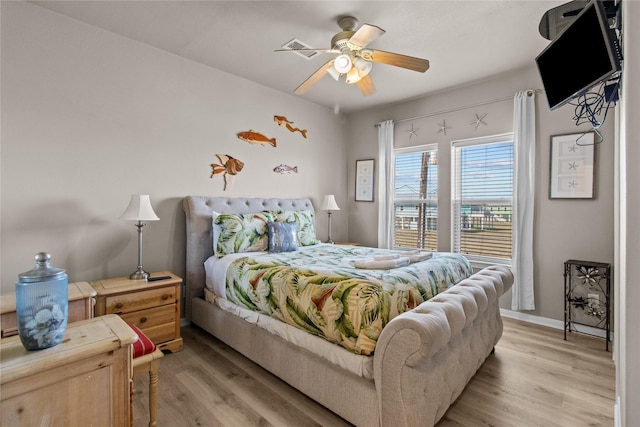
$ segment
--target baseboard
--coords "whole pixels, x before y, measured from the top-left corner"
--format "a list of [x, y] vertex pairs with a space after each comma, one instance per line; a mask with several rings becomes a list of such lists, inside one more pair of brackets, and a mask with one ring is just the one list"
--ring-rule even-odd
[[[560, 320], [546, 318], [521, 312], [501, 308], [500, 311], [502, 316], [519, 320], [555, 329], [564, 330], [564, 322]], [[606, 338], [606, 332], [605, 330], [588, 326], [576, 324], [571, 324], [577, 333], [578, 332], [595, 336], [602, 338]], [[610, 331], [610, 341], [613, 343], [614, 333]]]
[[614, 405], [614, 427], [622, 427], [621, 421], [620, 406], [620, 397], [618, 396]]

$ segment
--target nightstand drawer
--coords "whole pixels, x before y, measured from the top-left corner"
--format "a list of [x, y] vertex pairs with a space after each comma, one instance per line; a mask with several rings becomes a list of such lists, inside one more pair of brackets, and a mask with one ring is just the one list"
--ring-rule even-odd
[[174, 305], [166, 305], [157, 308], [147, 309], [125, 314], [121, 314], [120, 316], [126, 323], [134, 325], [141, 329], [144, 329], [164, 324], [171, 323], [174, 330], [175, 329], [176, 313], [175, 314], [176, 309]]
[[173, 340], [176, 336], [175, 331], [175, 323], [166, 323], [168, 324], [159, 325], [151, 327], [145, 328], [141, 328], [141, 331], [152, 341], [157, 345], [169, 341]]
[[143, 291], [135, 293], [135, 299], [128, 294], [123, 294], [106, 297], [105, 306], [106, 314], [120, 314], [143, 309], [176, 303], [176, 287], [173, 286]]

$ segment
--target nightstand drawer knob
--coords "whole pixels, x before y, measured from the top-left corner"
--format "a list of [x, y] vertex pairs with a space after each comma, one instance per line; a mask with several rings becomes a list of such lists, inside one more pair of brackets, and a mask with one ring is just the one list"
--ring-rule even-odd
[[167, 300], [171, 298], [173, 296], [170, 294], [164, 294], [162, 297], [163, 300]]
[[118, 303], [114, 306], [118, 309], [120, 309], [125, 305], [121, 302]]
[[147, 317], [143, 317], [140, 319], [140, 323], [144, 323], [147, 322]]

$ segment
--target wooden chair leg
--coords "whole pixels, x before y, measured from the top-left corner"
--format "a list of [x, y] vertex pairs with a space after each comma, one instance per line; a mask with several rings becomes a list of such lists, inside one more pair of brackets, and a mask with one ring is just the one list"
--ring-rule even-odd
[[157, 427], [157, 418], [158, 396], [158, 385], [159, 377], [158, 373], [159, 367], [159, 361], [160, 360], [156, 359], [150, 362], [149, 375], [149, 410], [150, 418], [149, 427]]
[[160, 359], [164, 356], [160, 349], [157, 349], [152, 353], [133, 359], [133, 370], [134, 376], [143, 372], [148, 373], [149, 377], [149, 427], [157, 427], [158, 399], [158, 390]]

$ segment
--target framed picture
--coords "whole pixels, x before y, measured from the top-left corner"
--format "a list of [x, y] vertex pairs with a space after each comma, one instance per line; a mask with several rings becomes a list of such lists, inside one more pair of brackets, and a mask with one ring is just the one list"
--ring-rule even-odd
[[374, 198], [373, 192], [374, 180], [374, 159], [369, 159], [365, 160], [356, 160], [355, 201], [364, 201], [373, 202]]
[[571, 198], [592, 199], [594, 195], [594, 132], [572, 134], [552, 136], [550, 154], [550, 189], [549, 198], [554, 199]]

